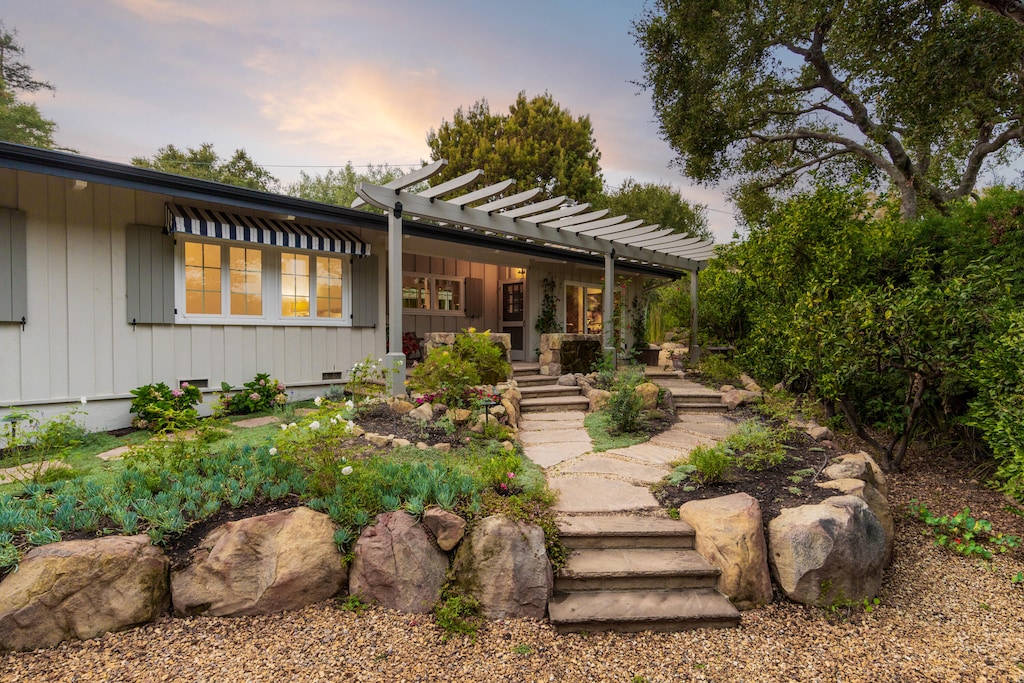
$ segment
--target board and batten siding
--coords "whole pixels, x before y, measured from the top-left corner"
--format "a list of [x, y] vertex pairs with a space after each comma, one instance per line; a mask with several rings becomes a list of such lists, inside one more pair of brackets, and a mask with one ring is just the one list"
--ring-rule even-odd
[[[185, 379], [207, 379], [214, 389], [223, 381], [237, 386], [263, 371], [289, 385], [320, 384], [324, 372], [347, 372], [355, 362], [384, 353], [384, 325], [365, 327], [131, 324], [127, 301], [128, 226], [150, 226], [156, 234], [164, 224], [164, 205], [171, 197], [90, 182], [84, 190], [74, 190], [67, 179], [0, 168], [0, 207], [25, 213], [26, 250], [27, 325], [0, 322], [0, 407], [77, 401], [82, 395], [92, 400], [130, 397], [129, 391], [144, 384], [163, 381], [172, 384]], [[375, 302], [378, 311], [385, 309], [383, 269], [378, 269]], [[383, 252], [382, 239], [363, 234], [377, 254]], [[122, 424], [129, 418], [125, 407]]]
[[458, 332], [471, 327], [481, 330], [497, 330], [499, 322], [498, 281], [507, 269], [503, 266], [425, 255], [405, 253], [403, 257], [403, 272], [464, 278], [463, 302], [465, 314], [419, 312], [415, 313], [403, 312], [402, 324], [404, 332], [414, 332], [421, 338], [428, 332]]

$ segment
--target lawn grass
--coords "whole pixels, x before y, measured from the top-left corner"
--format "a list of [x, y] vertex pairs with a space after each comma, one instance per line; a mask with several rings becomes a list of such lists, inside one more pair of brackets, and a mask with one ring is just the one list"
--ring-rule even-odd
[[612, 423], [611, 417], [605, 410], [588, 414], [585, 418], [584, 423], [593, 444], [593, 452], [599, 452], [636, 445], [648, 441], [650, 437], [645, 434], [626, 434], [612, 435], [610, 431]]

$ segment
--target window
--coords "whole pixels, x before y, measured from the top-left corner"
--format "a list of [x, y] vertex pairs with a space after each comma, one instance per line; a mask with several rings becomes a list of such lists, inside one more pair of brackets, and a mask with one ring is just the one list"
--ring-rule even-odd
[[405, 273], [403, 277], [402, 299], [404, 312], [426, 311], [465, 314], [463, 294], [464, 290], [465, 278], [458, 277], [435, 276]]
[[217, 245], [192, 242], [185, 242], [185, 285], [186, 313], [191, 314], [217, 315], [221, 313], [221, 248]]
[[324, 324], [350, 324], [352, 312], [348, 297], [349, 257], [291, 252], [278, 248], [247, 244], [234, 246], [185, 239], [180, 253], [185, 267], [177, 272], [182, 281], [177, 297], [184, 297], [184, 306], [178, 303], [178, 320], [184, 323], [189, 316], [220, 316], [223, 322], [262, 320], [272, 323], [322, 320]]
[[262, 252], [258, 249], [239, 247], [231, 247], [229, 259], [230, 267], [230, 309], [231, 315], [250, 315], [257, 316], [262, 315]]
[[601, 287], [567, 284], [565, 293], [566, 309], [566, 333], [600, 334], [602, 330], [602, 312], [603, 304]]

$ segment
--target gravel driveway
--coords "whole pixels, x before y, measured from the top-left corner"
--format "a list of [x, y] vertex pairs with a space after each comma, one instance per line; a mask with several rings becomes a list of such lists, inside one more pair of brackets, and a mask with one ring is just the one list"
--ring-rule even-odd
[[623, 681], [627, 682], [684, 681], [1001, 681], [1024, 682], [1024, 585], [1011, 586], [1010, 576], [1024, 569], [1024, 552], [998, 557], [991, 567], [942, 551], [921, 535], [921, 525], [901, 513], [911, 496], [926, 500], [938, 512], [951, 512], [968, 502], [976, 512], [986, 512], [999, 531], [1022, 534], [1024, 520], [1002, 511], [1002, 498], [943, 471], [894, 478], [891, 497], [897, 520], [897, 555], [883, 586], [880, 606], [866, 615], [861, 608], [833, 613], [780, 602], [761, 610], [745, 613], [738, 629], [664, 634], [607, 634], [557, 635], [546, 622], [515, 620], [488, 623], [474, 642], [459, 636], [446, 640], [430, 618], [371, 608], [358, 616], [325, 602], [298, 612], [264, 617], [167, 619], [141, 628], [33, 653], [8, 654], [0, 658], [0, 681], [220, 681]]

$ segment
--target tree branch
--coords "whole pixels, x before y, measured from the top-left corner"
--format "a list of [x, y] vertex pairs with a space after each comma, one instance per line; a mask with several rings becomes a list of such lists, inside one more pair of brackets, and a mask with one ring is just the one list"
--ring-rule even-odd
[[[779, 185], [784, 179], [797, 173], [811, 166], [845, 154], [852, 154], [853, 152], [847, 149], [841, 149], [824, 155], [818, 156], [803, 163], [797, 166], [792, 167], [778, 174], [770, 181], [759, 185], [760, 189], [767, 189]], [[797, 152], [808, 153], [798, 149]]]
[[859, 143], [847, 137], [833, 133], [802, 128], [796, 128], [793, 132], [768, 136], [753, 133], [747, 137], [763, 143], [813, 139], [842, 146], [848, 151], [861, 157], [880, 168], [892, 177], [900, 172], [889, 160]]
[[1010, 142], [1014, 140], [1024, 139], [1024, 126], [1007, 129], [993, 139], [988, 139], [992, 129], [992, 124], [982, 125], [976, 143], [970, 154], [960, 183], [956, 190], [951, 193], [953, 197], [963, 197], [968, 195], [976, 184], [983, 162], [987, 155], [997, 151]]
[[1018, 23], [1024, 25], [1024, 3], [1019, 0], [971, 0], [972, 4], [1000, 15]]

